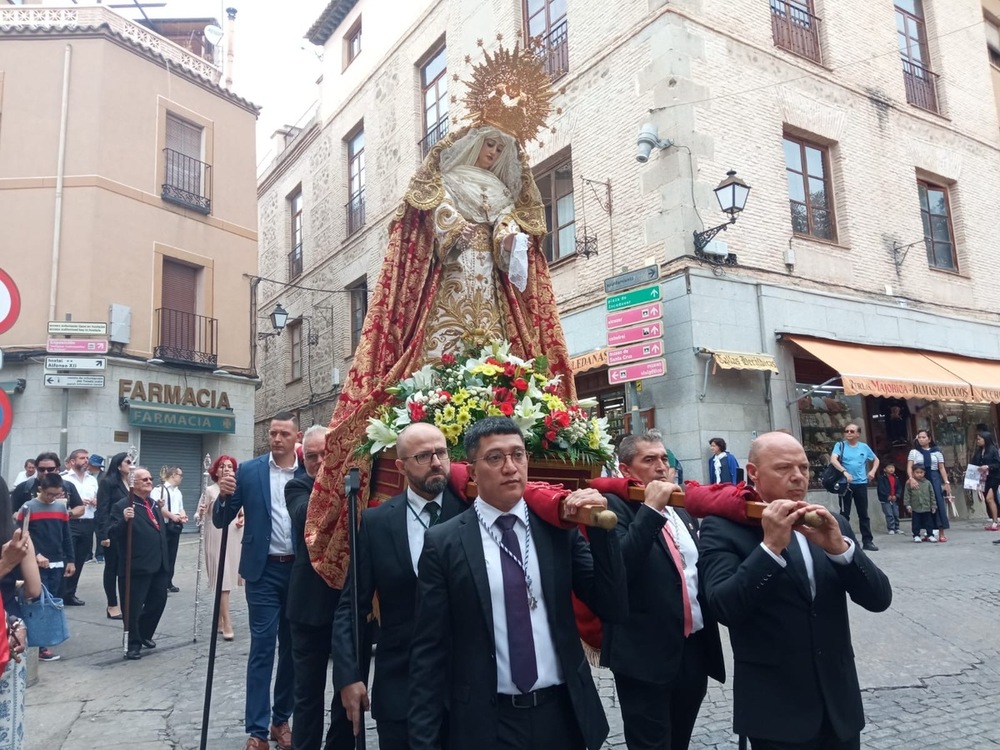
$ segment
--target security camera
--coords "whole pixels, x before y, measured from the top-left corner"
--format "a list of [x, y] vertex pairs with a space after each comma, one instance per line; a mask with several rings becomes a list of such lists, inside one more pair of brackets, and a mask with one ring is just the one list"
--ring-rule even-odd
[[658, 135], [658, 130], [656, 125], [652, 123], [645, 123], [640, 129], [637, 139], [637, 143], [636, 160], [640, 163], [646, 163], [649, 159], [651, 153], [654, 146], [660, 149], [665, 149], [673, 145], [672, 141], [668, 139], [661, 140]]

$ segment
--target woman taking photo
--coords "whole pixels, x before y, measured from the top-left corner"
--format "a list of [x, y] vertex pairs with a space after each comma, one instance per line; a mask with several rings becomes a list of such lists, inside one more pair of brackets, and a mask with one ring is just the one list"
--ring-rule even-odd
[[930, 482], [936, 497], [938, 533], [934, 534], [934, 541], [941, 542], [947, 541], [944, 531], [950, 527], [946, 496], [951, 494], [950, 482], [947, 473], [943, 454], [932, 440], [927, 430], [919, 430], [916, 436], [915, 447], [909, 452], [907, 464], [908, 483], [911, 488], [916, 489], [918, 485], [913, 476], [913, 466], [923, 466], [927, 478]]
[[[210, 590], [214, 590], [217, 581], [222, 533], [222, 529], [217, 529], [211, 521], [212, 507], [220, 492], [218, 482], [224, 476], [234, 476], [238, 465], [236, 459], [223, 455], [218, 457], [208, 472], [214, 483], [207, 487], [200, 501], [195, 517], [197, 523], [203, 527], [206, 570]], [[230, 592], [238, 581], [238, 577], [242, 540], [243, 515], [241, 510], [230, 526], [221, 590], [219, 617], [216, 627], [226, 641], [234, 640], [234, 635], [230, 613]]]
[[110, 536], [110, 512], [113, 505], [129, 494], [128, 479], [132, 464], [127, 453], [121, 452], [112, 457], [105, 476], [99, 485], [95, 515], [95, 529], [99, 543], [104, 550], [105, 564], [103, 575], [103, 584], [107, 601], [106, 615], [108, 619], [121, 620], [122, 616], [118, 601], [117, 585], [119, 551]]

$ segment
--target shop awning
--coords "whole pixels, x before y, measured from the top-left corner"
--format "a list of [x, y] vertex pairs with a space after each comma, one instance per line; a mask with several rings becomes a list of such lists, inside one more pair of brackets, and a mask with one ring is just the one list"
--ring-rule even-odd
[[776, 374], [779, 372], [775, 358], [771, 355], [763, 353], [745, 353], [725, 351], [705, 351], [711, 354], [715, 365], [723, 369], [735, 369], [765, 371], [770, 371]]
[[918, 350], [869, 346], [784, 334], [783, 339], [794, 343], [831, 367], [841, 375], [845, 394], [938, 400], [974, 401], [973, 388], [968, 382]]
[[928, 353], [927, 357], [969, 384], [972, 390], [972, 401], [987, 403], [1000, 403], [1000, 362], [996, 361], [966, 358], [953, 355], [934, 353]]
[[576, 375], [607, 366], [607, 348], [604, 348], [579, 355], [570, 357], [569, 365], [572, 372]]

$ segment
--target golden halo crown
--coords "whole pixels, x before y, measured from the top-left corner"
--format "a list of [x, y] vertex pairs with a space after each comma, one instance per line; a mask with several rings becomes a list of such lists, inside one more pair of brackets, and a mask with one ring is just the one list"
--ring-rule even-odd
[[[492, 56], [483, 48], [484, 61], [472, 67], [471, 79], [466, 82], [467, 90], [464, 101], [469, 113], [466, 118], [473, 127], [493, 126], [512, 136], [521, 143], [534, 139], [539, 131], [546, 128], [546, 121], [552, 110], [551, 100], [554, 94], [537, 42], [530, 40], [523, 48], [517, 43], [512, 50], [501, 47]], [[482, 39], [476, 43], [482, 48]]]

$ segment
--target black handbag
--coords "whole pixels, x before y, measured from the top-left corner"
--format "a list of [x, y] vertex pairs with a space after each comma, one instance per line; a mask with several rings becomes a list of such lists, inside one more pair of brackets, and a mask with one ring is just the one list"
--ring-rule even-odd
[[[841, 494], [846, 484], [842, 471], [837, 469], [831, 461], [823, 470], [820, 476], [820, 481], [823, 487], [829, 492], [833, 494]], [[840, 451], [837, 457], [842, 467], [844, 451], [843, 442], [839, 442]]]

